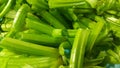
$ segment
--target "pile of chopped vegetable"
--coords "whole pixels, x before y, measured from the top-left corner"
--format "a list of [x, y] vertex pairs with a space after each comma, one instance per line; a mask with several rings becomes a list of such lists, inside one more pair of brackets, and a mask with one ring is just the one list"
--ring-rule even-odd
[[106, 68], [107, 63], [108, 64], [119, 64], [120, 62], [120, 0], [0, 0], [0, 54], [0, 68]]

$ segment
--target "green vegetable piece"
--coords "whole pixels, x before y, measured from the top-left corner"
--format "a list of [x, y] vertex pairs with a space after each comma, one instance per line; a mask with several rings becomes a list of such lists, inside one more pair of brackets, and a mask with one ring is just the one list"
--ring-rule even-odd
[[44, 24], [35, 20], [32, 19], [32, 20], [28, 18], [26, 18], [26, 27], [39, 31], [49, 35], [51, 35], [53, 30], [54, 30], [54, 28], [46, 24]]
[[105, 22], [104, 19], [100, 18], [102, 17], [96, 16], [97, 23], [96, 24], [94, 27], [94, 28], [91, 32], [87, 42], [86, 52], [89, 53], [90, 53], [92, 49], [97, 38], [101, 31], [103, 27]]
[[59, 56], [58, 50], [54, 48], [40, 45], [35, 44], [27, 42], [21, 41], [16, 39], [10, 38], [4, 38], [1, 42], [1, 46], [3, 46], [5, 48], [12, 50], [16, 52], [16, 51], [21, 53], [25, 53], [34, 55], [38, 55], [49, 56], [53, 56], [54, 57]]
[[25, 24], [25, 18], [27, 14], [27, 13], [30, 9], [30, 8], [27, 4], [23, 4], [17, 12], [17, 13], [14, 19], [13, 24], [11, 28], [11, 30], [7, 36], [9, 37], [13, 37], [16, 33], [22, 30], [22, 28], [25, 28], [23, 27]]
[[58, 28], [65, 29], [66, 27], [58, 20], [56, 19], [58, 18], [56, 18], [51, 14], [48, 12], [43, 10], [43, 11], [40, 12], [40, 15], [51, 25], [56, 28]]
[[96, 8], [96, 7], [98, 0], [86, 0], [91, 6], [92, 8]]
[[69, 67], [72, 68], [82, 68], [83, 66], [83, 62], [85, 50], [87, 42], [88, 37], [90, 32], [88, 29], [78, 29], [77, 33], [76, 34], [72, 48], [70, 59], [70, 63]]
[[8, 23], [2, 24], [1, 27], [3, 31], [10, 31], [12, 24], [13, 21], [11, 21]]
[[71, 27], [67, 24], [69, 24], [66, 20], [65, 18], [64, 20], [64, 15], [63, 17], [57, 9], [53, 9], [49, 11], [52, 15], [62, 23], [66, 28], [70, 28]]
[[85, 2], [81, 0], [63, 0], [65, 1], [61, 0], [49, 0], [48, 3], [50, 8], [54, 8], [63, 7], [70, 7], [79, 5], [83, 5]]
[[[120, 63], [120, 59], [119, 61], [120, 57], [117, 53], [116, 53], [110, 49], [108, 51], [107, 49], [107, 54], [110, 56], [114, 57], [116, 61]], [[113, 63], [114, 63], [114, 62], [113, 61]]]
[[58, 37], [67, 36], [68, 34], [66, 29], [56, 29], [46, 24], [40, 22], [36, 20], [33, 20], [32, 18], [32, 20], [28, 18], [26, 20], [26, 27], [30, 28], [35, 30], [49, 35], [54, 37]]
[[0, 18], [1, 18], [8, 12], [10, 8], [13, 3], [11, 3], [15, 0], [8, 0], [7, 4], [6, 5], [2, 11], [0, 13]]
[[72, 29], [68, 29], [68, 33], [70, 38], [74, 38], [77, 31], [77, 30]]
[[59, 45], [63, 40], [64, 42], [64, 38], [57, 38], [43, 34], [38, 35], [40, 34], [33, 34], [21, 33], [20, 35], [22, 36], [19, 38], [25, 41], [32, 42], [33, 43], [46, 45], [55, 47]]
[[29, 20], [33, 20], [38, 22], [39, 21], [41, 23], [45, 23], [41, 21], [40, 18], [35, 15], [31, 13], [29, 13], [28, 12], [27, 17]]
[[49, 8], [46, 0], [27, 0], [28, 3], [33, 6], [37, 7], [39, 10], [39, 8], [42, 9], [48, 9]]
[[4, 57], [0, 57], [0, 66], [4, 66], [1, 68], [7, 68], [5, 67], [10, 68], [19, 68], [17, 67], [22, 68], [27, 68], [25, 67], [32, 68], [49, 68], [53, 66], [53, 65], [57, 67], [54, 68], [58, 68], [58, 67], [61, 63], [61, 59], [60, 58], [48, 57], [28, 57], [20, 58], [16, 58], [8, 57], [10, 58]]

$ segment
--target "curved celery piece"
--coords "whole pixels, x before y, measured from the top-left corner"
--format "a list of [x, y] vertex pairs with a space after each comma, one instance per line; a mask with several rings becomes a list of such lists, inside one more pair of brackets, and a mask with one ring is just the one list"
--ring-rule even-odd
[[70, 59], [70, 63], [69, 68], [83, 68], [83, 62], [85, 51], [86, 46], [88, 38], [90, 31], [87, 29], [78, 29], [77, 33], [76, 34], [72, 48], [71, 53]]
[[18, 32], [22, 30], [22, 28], [25, 28], [23, 26], [25, 25], [24, 21], [25, 23], [25, 18], [27, 14], [27, 13], [30, 9], [30, 8], [27, 4], [23, 4], [19, 9], [17, 12], [12, 25], [11, 30], [8, 34], [7, 37], [12, 37]]
[[11, 3], [15, 0], [8, 0], [8, 2], [6, 6], [4, 8], [0, 13], [0, 18], [1, 18], [8, 12], [10, 8], [13, 3]]
[[94, 27], [94, 28], [91, 32], [87, 42], [86, 52], [89, 53], [90, 53], [96, 41], [96, 40], [100, 33], [105, 23], [104, 19], [98, 16], [96, 16], [96, 20], [97, 22]]

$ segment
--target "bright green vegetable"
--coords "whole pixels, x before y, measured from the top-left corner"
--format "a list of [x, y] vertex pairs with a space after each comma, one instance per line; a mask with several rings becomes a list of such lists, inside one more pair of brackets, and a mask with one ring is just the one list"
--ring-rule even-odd
[[72, 48], [70, 60], [70, 64], [69, 67], [72, 68], [82, 68], [83, 66], [83, 61], [85, 52], [86, 44], [88, 40], [87, 41], [89, 34], [90, 31], [87, 29], [86, 30], [78, 29], [77, 33], [76, 34]]
[[27, 0], [27, 2], [33, 6], [37, 7], [38, 8], [44, 9], [48, 9], [48, 5], [46, 1], [47, 0]]
[[2, 18], [9, 10], [12, 4], [13, 0], [8, 0], [7, 4], [6, 5], [0, 13], [0, 18]]
[[55, 47], [59, 47], [58, 46], [61, 42], [66, 41], [64, 38], [57, 38], [50, 36], [42, 34], [41, 35], [37, 34], [33, 34], [21, 33], [20, 36], [21, 36], [20, 39], [22, 39], [22, 40], [34, 43], [39, 44], [47, 45]]
[[[31, 20], [27, 18], [26, 21], [26, 27], [33, 29], [37, 31], [39, 31], [46, 34], [56, 37], [63, 36], [67, 35], [67, 31], [64, 29], [55, 29], [52, 27], [46, 24], [41, 23], [37, 21]], [[43, 30], [43, 28], [44, 28], [44, 29]]]
[[83, 5], [85, 2], [81, 0], [67, 0], [63, 1], [59, 0], [50, 0], [48, 1], [49, 3], [49, 7], [51, 8], [64, 7], [70, 7], [78, 5]]
[[14, 51], [18, 51], [18, 52], [31, 54], [36, 55], [50, 56], [55, 56], [53, 57], [59, 56], [58, 50], [54, 48], [50, 47], [48, 47], [44, 46], [31, 43], [22, 41], [16, 39], [10, 38], [5, 38], [1, 41], [1, 45], [6, 48]]
[[51, 35], [53, 30], [54, 30], [54, 28], [46, 24], [41, 23], [37, 21], [29, 19], [28, 17], [26, 20], [26, 27], [39, 31], [45, 33], [49, 35]]
[[53, 16], [57, 19], [67, 28], [72, 28], [67, 24], [69, 24], [60, 13], [57, 9], [53, 9], [49, 11]]
[[52, 65], [56, 64], [56, 68], [61, 64], [61, 61], [59, 61], [60, 59], [59, 58], [47, 57], [31, 57], [17, 58], [12, 58], [8, 57], [10, 58], [4, 57], [0, 57], [0, 62], [1, 60], [0, 66], [2, 66], [2, 68], [6, 68], [4, 67], [10, 68], [14, 68], [23, 67], [21, 68], [25, 67], [26, 68], [27, 66], [33, 68], [46, 68], [51, 67], [52, 68]]
[[0, 67], [5, 68], [106, 68], [109, 64], [120, 63], [119, 59], [120, 59], [120, 26], [120, 0], [0, 0], [0, 54]]
[[56, 28], [60, 28], [65, 29], [65, 26], [58, 20], [48, 12], [46, 11], [41, 11], [40, 14], [46, 21], [50, 23], [50, 25], [51, 25]]
[[101, 18], [97, 16], [96, 17], [97, 22], [96, 25], [95, 24], [94, 28], [91, 32], [89, 37], [87, 43], [86, 51], [88, 52], [92, 52], [91, 51], [97, 38], [104, 25], [105, 21]]
[[[14, 17], [13, 25], [12, 25], [10, 33], [6, 36], [11, 37], [13, 37], [16, 33], [17, 32], [21, 31], [23, 29], [21, 28], [25, 28], [22, 26], [26, 23], [23, 23], [26, 21], [24, 21], [28, 11], [30, 10], [29, 6], [27, 4], [23, 4], [17, 12], [15, 19]], [[26, 9], [27, 9], [27, 10], [26, 11]]]

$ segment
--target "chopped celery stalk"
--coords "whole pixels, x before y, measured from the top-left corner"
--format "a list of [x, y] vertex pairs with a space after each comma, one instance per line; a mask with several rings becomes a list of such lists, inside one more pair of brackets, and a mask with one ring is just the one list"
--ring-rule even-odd
[[26, 27], [39, 31], [49, 35], [51, 35], [53, 30], [54, 30], [54, 28], [46, 24], [44, 24], [35, 20], [32, 20], [28, 18], [26, 20]]
[[51, 14], [48, 12], [44, 10], [43, 9], [40, 13], [40, 14], [44, 19], [50, 23], [50, 25], [51, 25], [56, 28], [58, 28], [65, 29], [66, 27], [58, 20]]
[[84, 18], [80, 18], [80, 23], [87, 27], [87, 28], [94, 29], [93, 27], [95, 26], [96, 22], [95, 22], [88, 18], [86, 18], [82, 17]]
[[48, 9], [48, 5], [46, 1], [44, 0], [27, 0], [27, 2], [33, 6], [35, 6], [39, 8], [46, 9]]
[[38, 35], [40, 34], [33, 34], [21, 33], [21, 35], [20, 39], [24, 40], [25, 41], [32, 42], [33, 43], [46, 45], [51, 46], [57, 46], [64, 40], [62, 39], [58, 41], [59, 38], [57, 38], [43, 34]]
[[36, 55], [50, 56], [55, 56], [53, 57], [59, 56], [58, 50], [55, 48], [44, 46], [31, 43], [22, 41], [16, 39], [10, 38], [4, 38], [1, 42], [1, 46], [3, 46], [3, 47], [11, 50], [16, 51], [20, 53], [21, 52], [22, 53], [26, 53]]
[[[33, 34], [44, 34], [42, 33], [32, 29], [29, 29], [24, 31], [21, 33]], [[18, 32], [18, 34], [19, 34], [19, 33]]]
[[65, 1], [61, 0], [49, 0], [48, 3], [49, 3], [49, 7], [52, 8], [65, 7], [70, 7], [80, 5], [82, 5], [86, 2], [82, 0], [63, 0]]
[[30, 8], [27, 4], [23, 4], [17, 12], [17, 13], [14, 19], [13, 24], [11, 27], [11, 31], [9, 32], [7, 36], [9, 37], [13, 37], [16, 33], [17, 32], [21, 31], [22, 29], [23, 27], [24, 29], [23, 25], [24, 27], [25, 22], [24, 24], [25, 21], [25, 18], [27, 14], [27, 13], [30, 9]]
[[27, 16], [28, 19], [31, 19], [35, 21], [39, 21], [41, 23], [45, 23], [41, 21], [40, 18], [31, 13], [28, 13]]
[[67, 28], [69, 28], [71, 27], [67, 24], [69, 24], [60, 13], [57, 9], [53, 9], [53, 10], [48, 11], [57, 19]]
[[58, 37], [67, 36], [68, 34], [66, 29], [56, 29], [46, 24], [42, 23], [39, 22], [35, 20], [35, 21], [27, 18], [26, 21], [26, 27], [33, 29], [37, 31], [39, 31], [43, 33], [47, 34], [54, 37]]
[[8, 57], [10, 58], [6, 57], [0, 57], [0, 66], [2, 66], [2, 68], [7, 68], [5, 67], [10, 68], [16, 68], [20, 67], [18, 68], [24, 67], [28, 67], [25, 65], [29, 65], [29, 67], [32, 66], [30, 67], [39, 68], [48, 68], [54, 65], [55, 67], [56, 65], [56, 68], [61, 64], [61, 62], [60, 58], [48, 57], [28, 57], [20, 58], [16, 58]]
[[8, 0], [8, 2], [6, 6], [4, 8], [0, 13], [0, 18], [1, 18], [8, 12], [10, 8], [13, 3], [12, 4], [13, 0]]
[[88, 29], [78, 29], [77, 33], [76, 34], [72, 48], [71, 53], [70, 59], [70, 63], [69, 67], [72, 68], [83, 68], [83, 62], [85, 50], [87, 42], [88, 37], [90, 32]]
[[17, 12], [15, 19], [14, 19], [12, 28], [18, 31], [22, 29], [20, 28], [24, 26], [22, 25], [26, 24], [24, 23], [25, 21], [25, 17], [27, 16], [27, 12], [31, 9], [30, 8], [27, 4], [23, 4]]
[[97, 23], [96, 24], [94, 27], [94, 28], [91, 32], [87, 42], [86, 52], [90, 54], [91, 51], [94, 45], [96, 40], [100, 33], [104, 25], [105, 21], [103, 20], [104, 19], [98, 16], [96, 16]]

